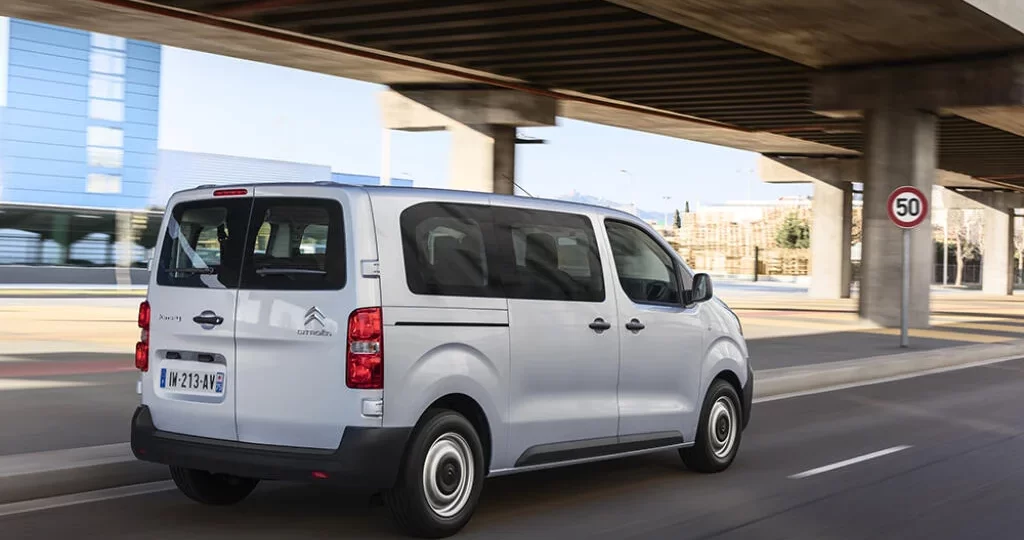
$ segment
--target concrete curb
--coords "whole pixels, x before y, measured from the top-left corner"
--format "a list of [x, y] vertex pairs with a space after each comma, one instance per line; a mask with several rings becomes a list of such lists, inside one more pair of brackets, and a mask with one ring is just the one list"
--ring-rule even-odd
[[[921, 351], [804, 366], [755, 371], [755, 401], [764, 401], [835, 389], [982, 365], [1024, 357], [1024, 339], [993, 344], [973, 345], [936, 350]], [[169, 479], [167, 467], [135, 460], [128, 442], [102, 446], [7, 456], [0, 456], [0, 505], [12, 503]]]
[[918, 376], [951, 369], [964, 368], [1024, 357], [1024, 339], [988, 344], [970, 345], [923, 351], [919, 351], [843, 361], [755, 371], [754, 398], [759, 399], [780, 398], [792, 394], [813, 391], [819, 391], [846, 386], [868, 384], [908, 376]]

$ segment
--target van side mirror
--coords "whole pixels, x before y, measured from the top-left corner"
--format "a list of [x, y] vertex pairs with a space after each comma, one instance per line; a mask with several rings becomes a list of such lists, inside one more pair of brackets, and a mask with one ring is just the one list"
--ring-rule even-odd
[[711, 278], [707, 273], [698, 273], [693, 276], [692, 283], [692, 287], [689, 293], [689, 304], [694, 304], [704, 302], [713, 298], [713, 288]]

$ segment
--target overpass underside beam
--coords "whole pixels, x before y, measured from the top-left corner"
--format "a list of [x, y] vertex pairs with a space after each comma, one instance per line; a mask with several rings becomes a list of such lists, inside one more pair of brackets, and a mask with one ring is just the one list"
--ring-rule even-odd
[[450, 185], [453, 189], [510, 194], [515, 194], [515, 162], [516, 128], [555, 125], [557, 103], [555, 99], [507, 90], [450, 88], [437, 88], [393, 89], [382, 93], [380, 100], [385, 129], [412, 131], [448, 131], [452, 134]]

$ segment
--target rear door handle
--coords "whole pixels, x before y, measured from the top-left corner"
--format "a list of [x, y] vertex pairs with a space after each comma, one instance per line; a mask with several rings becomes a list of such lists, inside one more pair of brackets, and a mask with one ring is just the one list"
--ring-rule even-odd
[[625, 325], [626, 329], [635, 333], [640, 331], [644, 329], [645, 325], [638, 319], [634, 318]]
[[223, 317], [208, 312], [204, 312], [204, 313], [196, 316], [192, 319], [195, 323], [203, 325], [214, 325], [214, 326], [222, 324], [224, 321]]
[[593, 322], [589, 324], [589, 328], [597, 332], [605, 331], [611, 329], [612, 325], [608, 322], [600, 318], [596, 318]]

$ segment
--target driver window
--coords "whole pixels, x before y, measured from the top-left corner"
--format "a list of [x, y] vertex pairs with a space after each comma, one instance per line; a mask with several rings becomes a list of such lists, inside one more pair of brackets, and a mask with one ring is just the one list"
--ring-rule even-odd
[[624, 292], [633, 302], [678, 305], [682, 302], [672, 258], [657, 242], [641, 229], [624, 223], [609, 221], [606, 226], [619, 279]]

